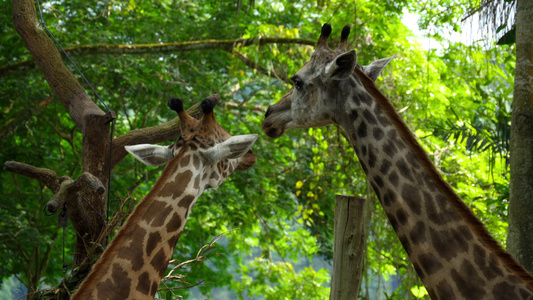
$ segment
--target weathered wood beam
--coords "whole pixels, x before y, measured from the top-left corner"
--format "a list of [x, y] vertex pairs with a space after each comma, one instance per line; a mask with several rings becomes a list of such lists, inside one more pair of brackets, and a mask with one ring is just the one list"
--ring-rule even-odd
[[336, 300], [357, 299], [361, 283], [365, 245], [365, 237], [364, 210], [366, 199], [361, 197], [354, 196], [336, 195], [334, 225], [334, 245], [333, 266], [330, 295], [330, 300]]

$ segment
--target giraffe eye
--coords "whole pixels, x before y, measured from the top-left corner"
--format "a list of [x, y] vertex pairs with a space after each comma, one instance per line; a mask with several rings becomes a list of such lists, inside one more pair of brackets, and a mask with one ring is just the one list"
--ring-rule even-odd
[[293, 82], [294, 82], [294, 86], [297, 90], [301, 90], [303, 87], [303, 81], [302, 81], [299, 79], [294, 79]]

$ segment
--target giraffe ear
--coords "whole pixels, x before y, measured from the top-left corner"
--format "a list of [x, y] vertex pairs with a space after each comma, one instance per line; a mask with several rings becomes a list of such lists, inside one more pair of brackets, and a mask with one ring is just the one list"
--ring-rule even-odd
[[370, 65], [366, 66], [362, 66], [362, 68], [363, 72], [367, 75], [374, 81], [377, 79], [381, 72], [396, 55], [393, 56], [388, 58], [386, 58], [377, 60], [371, 63]]
[[200, 152], [205, 161], [210, 164], [215, 163], [221, 160], [226, 159], [233, 159], [238, 158], [246, 154], [251, 148], [259, 136], [256, 134], [249, 134], [247, 135], [242, 135], [234, 136], [223, 142], [215, 145], [208, 149]]
[[167, 146], [163, 146], [147, 144], [139, 144], [137, 145], [133, 145], [125, 146], [126, 151], [133, 155], [136, 159], [145, 164], [149, 166], [157, 166], [167, 162], [174, 157], [173, 151]]
[[346, 78], [351, 75], [354, 70], [356, 66], [356, 53], [354, 49], [343, 53], [336, 57], [333, 61], [326, 65], [324, 72], [326, 76], [332, 79], [337, 80], [341, 80]]

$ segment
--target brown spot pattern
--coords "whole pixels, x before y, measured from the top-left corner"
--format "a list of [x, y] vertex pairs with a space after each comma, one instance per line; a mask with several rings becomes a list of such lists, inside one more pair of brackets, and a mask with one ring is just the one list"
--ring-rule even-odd
[[158, 282], [154, 281], [152, 284], [150, 292], [150, 295], [153, 296], [156, 294], [158, 287], [159, 286]]
[[177, 232], [179, 233], [169, 239], [168, 242], [169, 247], [172, 251], [173, 250], [177, 243], [177, 241], [178, 241], [181, 234], [181, 232]]
[[492, 293], [495, 299], [519, 299], [518, 295], [515, 291], [514, 286], [513, 286], [506, 282], [502, 282], [494, 286]]
[[385, 159], [386, 160], [383, 160], [381, 164], [380, 171], [382, 175], [387, 175], [388, 172], [391, 166], [391, 165], [390, 161]]
[[178, 204], [179, 207], [188, 208], [189, 208], [191, 204], [194, 200], [196, 197], [192, 195], [185, 195], [180, 201]]
[[375, 148], [371, 145], [369, 145], [368, 150], [369, 150], [368, 155], [368, 165], [370, 168], [374, 168], [375, 167], [377, 158], [375, 154]]
[[[453, 289], [446, 281], [447, 280], [442, 281], [436, 285], [436, 293], [435, 297], [438, 299], [443, 299], [441, 300], [450, 299], [454, 299], [456, 298], [454, 294]], [[433, 295], [429, 295], [432, 296], [433, 299]]]
[[150, 263], [158, 273], [160, 277], [164, 277], [163, 276], [168, 264], [168, 262], [166, 258], [165, 252], [163, 248], [161, 248], [154, 256], [150, 262]]
[[402, 189], [402, 197], [405, 202], [408, 206], [416, 215], [420, 215], [421, 213], [421, 199], [419, 190], [414, 186], [407, 184], [405, 184]]
[[117, 257], [123, 259], [130, 261], [133, 270], [138, 271], [142, 267], [143, 261], [143, 246], [144, 238], [146, 234], [146, 230], [138, 225], [134, 225], [136, 226], [132, 229], [134, 233], [133, 238], [125, 242], [122, 247], [118, 249]]
[[383, 128], [386, 128], [390, 126], [391, 124], [389, 120], [384, 115], [380, 105], [375, 105], [373, 110], [374, 112], [375, 117], [376, 117]]
[[167, 224], [166, 229], [168, 233], [174, 232], [178, 230], [181, 226], [182, 224], [182, 220], [181, 216], [177, 213], [174, 213], [170, 220]]
[[217, 180], [218, 180], [220, 176], [219, 177], [220, 167], [218, 171], [216, 171], [216, 170], [211, 173], [210, 179]]
[[384, 185], [383, 179], [379, 176], [374, 176], [374, 181], [377, 185], [377, 187], [378, 185], [381, 189]]
[[389, 179], [392, 184], [396, 186], [397, 185], [398, 185], [399, 178], [396, 172], [394, 171], [393, 170], [389, 176]]
[[144, 294], [148, 295], [150, 292], [150, 285], [151, 283], [149, 273], [145, 271], [139, 276], [138, 283], [136, 290]]
[[[357, 109], [355, 109], [351, 111], [350, 114], [350, 120], [354, 121], [358, 119], [356, 118], [359, 118], [359, 112], [358, 114]], [[359, 101], [359, 100], [360, 99], [356, 100]]]
[[402, 245], [406, 251], [406, 252], [409, 256], [412, 252], [410, 245], [410, 243], [408, 241], [407, 237], [403, 236], [398, 236], [399, 239]]
[[396, 201], [396, 194], [392, 190], [388, 189], [387, 190], [384, 194], [383, 198], [383, 202], [384, 206], [388, 207], [391, 206], [392, 203]]
[[360, 164], [362, 167], [366, 175], [367, 173], [368, 175], [368, 169], [365, 163], [361, 160], [359, 160]]
[[367, 147], [366, 145], [362, 145], [361, 148], [361, 152], [363, 156], [366, 156], [367, 154]]
[[519, 289], [519, 293], [522, 299], [526, 299], [529, 300], [533, 299], [533, 295], [532, 297], [531, 292], [526, 291], [528, 290], [523, 289]]
[[200, 186], [200, 176], [197, 176], [195, 179], [193, 186], [194, 189], [199, 190]]
[[426, 226], [423, 221], [418, 221], [412, 229], [409, 236], [412, 244], [418, 244], [426, 242]]
[[418, 261], [420, 262], [420, 266], [426, 276], [432, 275], [442, 269], [443, 265], [440, 262], [435, 256], [434, 254], [430, 253], [425, 253], [427, 254], [422, 254], [418, 256]]
[[363, 138], [367, 136], [367, 126], [365, 122], [361, 122], [361, 123], [358, 128], [357, 133], [357, 134], [359, 138]]
[[398, 150], [393, 142], [394, 141], [387, 141], [387, 142], [383, 144], [383, 148], [382, 148], [385, 154], [387, 154], [390, 158], [394, 157]]
[[111, 278], [101, 282], [97, 284], [97, 295], [98, 299], [108, 299], [112, 300], [117, 299], [125, 299], [129, 297], [131, 285], [131, 280], [128, 276], [128, 274], [120, 265], [115, 263], [112, 267]]
[[196, 155], [195, 155], [191, 158], [193, 158], [193, 165], [195, 169], [199, 169], [200, 167], [200, 160], [198, 156]]
[[149, 234], [146, 246], [146, 255], [148, 256], [152, 255], [151, 254], [157, 246], [162, 240], [162, 238], [159, 232], [153, 232]]
[[398, 231], [399, 225], [398, 227], [398, 222], [397, 218], [393, 215], [388, 215], [388, 218], [391, 225], [395, 231], [396, 232]]
[[367, 122], [371, 125], [376, 125], [377, 123], [377, 121], [373, 114], [368, 110], [365, 109], [363, 113], [363, 116]]
[[186, 188], [190, 182], [192, 178], [193, 174], [191, 170], [186, 170], [181, 173], [177, 174], [174, 181], [167, 182], [158, 194], [159, 196], [164, 197], [170, 197], [173, 199], [177, 199]]
[[459, 271], [455, 270], [451, 270], [451, 277], [460, 293], [464, 299], [483, 299], [487, 293], [484, 289], [484, 282], [479, 275], [477, 271], [474, 267], [470, 262], [465, 260], [463, 262]]
[[191, 155], [186, 154], [181, 158], [180, 163], [180, 167], [183, 168], [189, 165], [190, 161]]
[[143, 216], [143, 220], [145, 220], [150, 226], [155, 227], [159, 227], [164, 224], [167, 217], [172, 210], [171, 206], [165, 202], [157, 200], [153, 200], [151, 204], [147, 209]]
[[399, 221], [401, 225], [405, 225], [407, 223], [408, 219], [408, 217], [405, 211], [401, 208], [399, 208], [396, 213], [397, 219]]
[[359, 97], [362, 102], [367, 105], [371, 107], [373, 103], [373, 99], [370, 95], [365, 93], [366, 94], [360, 94]]
[[412, 182], [414, 181], [414, 179], [411, 173], [409, 166], [403, 158], [397, 162], [396, 165], [400, 172], [403, 178], [407, 179]]
[[407, 161], [409, 162], [414, 169], [419, 169], [420, 167], [420, 163], [419, 165], [418, 158], [413, 154], [415, 153], [409, 152], [406, 156]]
[[439, 255], [446, 260], [450, 260], [455, 257], [460, 253], [468, 252], [469, 245], [460, 234], [458, 234], [456, 230], [437, 230], [430, 228], [430, 234], [433, 246]]

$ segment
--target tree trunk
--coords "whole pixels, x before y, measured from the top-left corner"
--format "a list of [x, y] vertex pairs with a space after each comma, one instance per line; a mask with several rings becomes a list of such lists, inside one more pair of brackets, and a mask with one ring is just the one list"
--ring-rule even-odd
[[510, 149], [511, 153], [510, 160], [510, 176], [511, 180], [510, 191], [509, 221], [507, 249], [528, 271], [533, 273], [533, 116], [532, 112], [533, 102], [533, 29], [533, 0], [517, 0], [516, 27], [516, 61], [514, 95], [512, 111], [512, 120]]
[[[26, 47], [34, 58], [37, 65], [41, 70], [53, 92], [67, 110], [71, 118], [83, 135], [84, 158], [82, 158], [83, 172], [91, 172], [103, 182], [104, 186], [107, 182], [107, 173], [104, 169], [110, 164], [102, 159], [102, 153], [109, 153], [109, 125], [106, 121], [105, 113], [93, 102], [73, 75], [64, 65], [57, 49], [38, 22], [34, 0], [18, 0], [13, 2], [13, 22]], [[88, 214], [89, 218], [82, 220], [71, 219], [78, 235], [73, 265], [76, 266], [85, 258], [87, 249], [82, 237], [87, 234], [92, 239], [99, 236], [104, 227], [101, 216], [105, 216], [105, 194], [82, 190], [82, 194], [89, 206], [84, 204], [87, 208], [91, 205], [94, 211]], [[87, 157], [87, 150], [99, 152], [91, 157]], [[57, 182], [61, 182], [56, 174], [52, 172]], [[91, 149], [84, 150], [87, 145]], [[92, 159], [96, 156], [98, 160]], [[78, 224], [83, 226], [77, 228]]]

